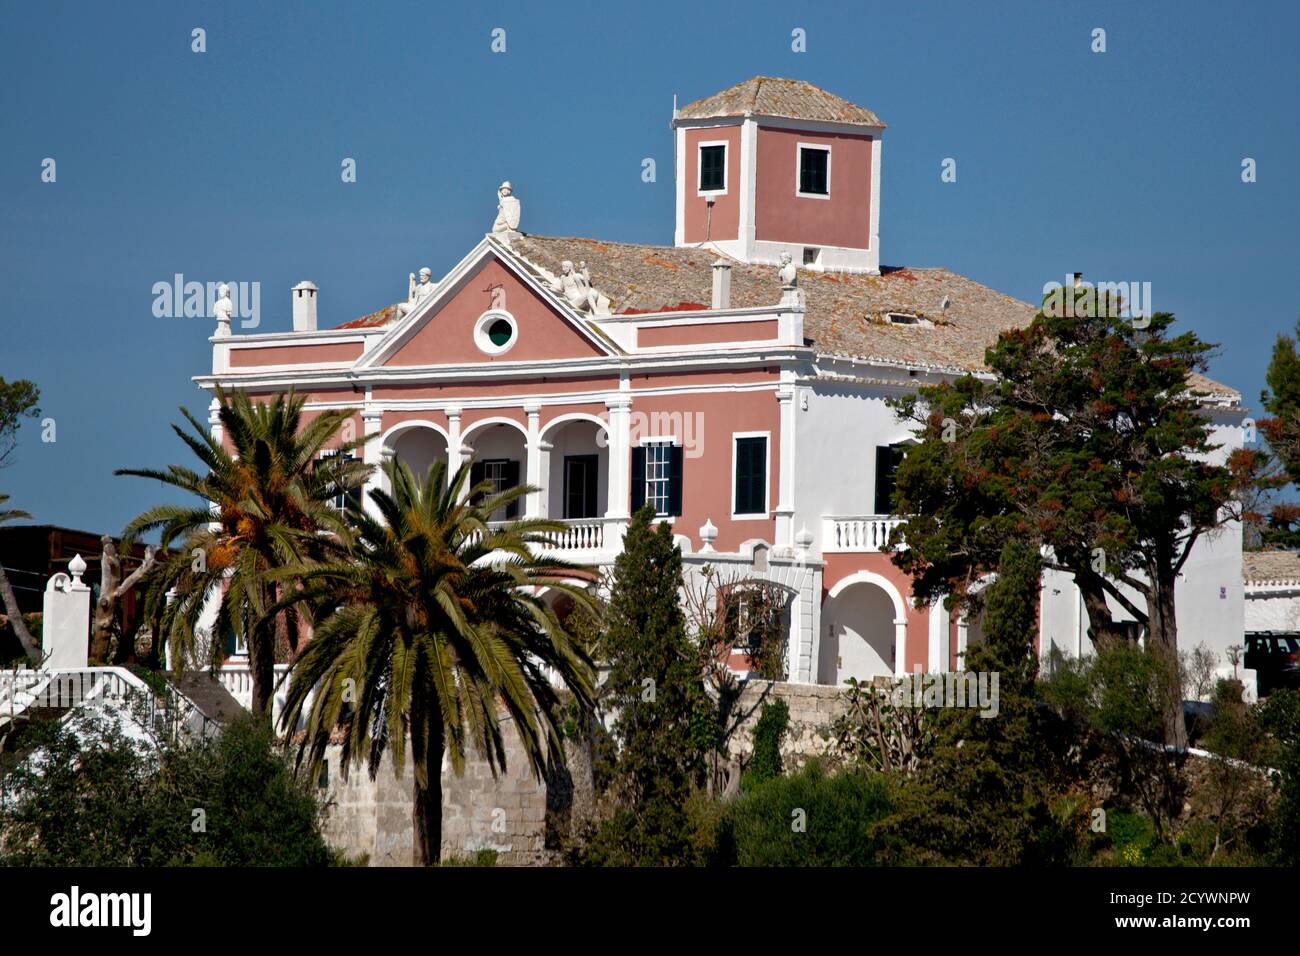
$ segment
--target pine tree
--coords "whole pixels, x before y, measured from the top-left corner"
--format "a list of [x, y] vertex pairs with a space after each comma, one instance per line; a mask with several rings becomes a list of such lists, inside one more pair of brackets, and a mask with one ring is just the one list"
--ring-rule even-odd
[[616, 812], [599, 829], [588, 851], [588, 861], [619, 865], [668, 865], [690, 863], [689, 820], [685, 805], [703, 768], [709, 700], [704, 690], [697, 655], [689, 638], [679, 596], [683, 587], [681, 555], [665, 522], [653, 527], [654, 510], [647, 506], [632, 517], [615, 569], [603, 645], [611, 669], [606, 689], [617, 715], [613, 731], [621, 746], [612, 781]]

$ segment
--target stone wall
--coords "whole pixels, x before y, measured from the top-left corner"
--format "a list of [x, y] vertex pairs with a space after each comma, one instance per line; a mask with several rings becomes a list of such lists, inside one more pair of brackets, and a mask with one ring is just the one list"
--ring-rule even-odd
[[844, 711], [840, 698], [841, 688], [819, 685], [752, 680], [745, 684], [733, 714], [740, 722], [730, 739], [730, 751], [733, 757], [739, 757], [746, 764], [753, 749], [753, 732], [765, 703], [783, 699], [789, 710], [789, 727], [782, 746], [783, 763], [790, 769], [800, 767], [809, 757], [823, 755], [830, 740], [830, 724]]
[[[558, 842], [577, 815], [588, 811], [594, 798], [590, 754], [586, 747], [566, 744], [567, 768], [553, 772], [551, 779], [538, 783], [522, 750], [510, 719], [502, 719], [507, 768], [494, 778], [487, 761], [473, 754], [467, 758], [462, 774], [455, 774], [444, 760], [441, 858], [472, 856], [480, 850], [495, 850], [498, 865], [542, 865], [556, 861]], [[322, 826], [327, 842], [354, 858], [365, 856], [372, 866], [410, 866], [415, 858], [412, 818], [413, 768], [409, 756], [400, 779], [394, 777], [391, 759], [387, 754], [373, 782], [364, 767], [353, 767], [346, 782], [340, 772], [340, 747], [334, 746], [327, 751], [327, 782], [323, 790], [325, 806]]]

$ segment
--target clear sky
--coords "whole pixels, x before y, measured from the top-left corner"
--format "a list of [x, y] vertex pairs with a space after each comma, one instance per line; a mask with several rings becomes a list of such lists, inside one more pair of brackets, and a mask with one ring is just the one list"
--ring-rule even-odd
[[[1021, 299], [1039, 301], [1043, 284], [1080, 270], [1090, 279], [1151, 282], [1154, 303], [1221, 347], [1210, 371], [1256, 407], [1272, 342], [1298, 319], [1300, 4], [1164, 2], [639, 3], [133, 2], [0, 4], [0, 376], [36, 380], [57, 440], [44, 444], [39, 423], [24, 426], [15, 464], [0, 472], [0, 488], [40, 521], [115, 534], [134, 514], [168, 497], [156, 483], [111, 476], [115, 468], [190, 462], [168, 426], [182, 403], [202, 415], [206, 402], [189, 377], [210, 370], [210, 319], [155, 318], [153, 284], [173, 278], [261, 282], [261, 332], [289, 327], [291, 285], [308, 277], [320, 287], [321, 326], [336, 324], [404, 298], [408, 273], [428, 264], [440, 276], [491, 227], [497, 183], [510, 178], [522, 203], [525, 232], [671, 244], [673, 223], [671, 108], [758, 74], [803, 78], [875, 111], [883, 120], [882, 263], [947, 267]], [[657, 160], [658, 182], [641, 181], [642, 158]], [[957, 182], [941, 183], [941, 162], [957, 160]], [[1241, 161], [1255, 159], [1258, 182], [1242, 183]], [[206, 29], [206, 53], [191, 52], [193, 28]], [[341, 182], [343, 159], [356, 159], [357, 182]], [[506, 52], [491, 52], [492, 29], [505, 29]], [[793, 29], [806, 30], [807, 52], [791, 51]], [[56, 183], [41, 182], [44, 158], [56, 160]], [[1106, 53], [1091, 52], [1096, 27], [1105, 29]]]

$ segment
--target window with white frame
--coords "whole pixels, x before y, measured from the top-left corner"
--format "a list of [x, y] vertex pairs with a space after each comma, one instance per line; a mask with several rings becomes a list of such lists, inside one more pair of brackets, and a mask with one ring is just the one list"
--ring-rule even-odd
[[[349, 489], [336, 489], [336, 493], [329, 499], [329, 504], [333, 509], [341, 512], [346, 510], [349, 501], [359, 504], [361, 497], [361, 489], [356, 487]], [[353, 462], [358, 460], [353, 454], [340, 455], [339, 450], [327, 450], [322, 452], [320, 456], [321, 460], [340, 458], [345, 462]], [[340, 467], [346, 468], [346, 464]]]
[[654, 506], [657, 514], [668, 514], [671, 493], [671, 444], [666, 442], [657, 442], [646, 445], [646, 469], [645, 473], [646, 501]]
[[632, 450], [632, 492], [631, 509], [634, 513], [646, 504], [652, 504], [658, 517], [681, 515], [682, 501], [684, 449], [671, 438], [647, 440]]
[[828, 145], [798, 144], [797, 194], [804, 197], [829, 198], [831, 149]]
[[733, 436], [733, 516], [765, 517], [767, 512], [768, 437], [766, 433], [738, 434]]
[[700, 193], [722, 193], [726, 191], [726, 162], [727, 144], [723, 142], [709, 142], [699, 144], [699, 185], [698, 189]]

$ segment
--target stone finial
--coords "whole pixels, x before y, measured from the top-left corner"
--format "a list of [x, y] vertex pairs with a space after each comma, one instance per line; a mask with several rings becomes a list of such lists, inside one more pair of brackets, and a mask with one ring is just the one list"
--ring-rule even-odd
[[498, 189], [498, 214], [492, 226], [492, 233], [508, 241], [517, 235], [521, 217], [521, 204], [518, 198], [514, 197], [512, 186], [509, 181], [504, 181]]
[[803, 561], [807, 559], [809, 552], [814, 540], [814, 536], [804, 523], [796, 534], [794, 540], [796, 547], [796, 556], [798, 560]]
[[70, 561], [68, 567], [69, 572], [72, 576], [74, 585], [80, 585], [82, 576], [85, 572], [87, 568], [87, 564], [78, 552]]
[[699, 534], [702, 544], [701, 549], [701, 553], [710, 553], [714, 552], [714, 543], [718, 537], [719, 529], [707, 518], [705, 524], [699, 528]]

